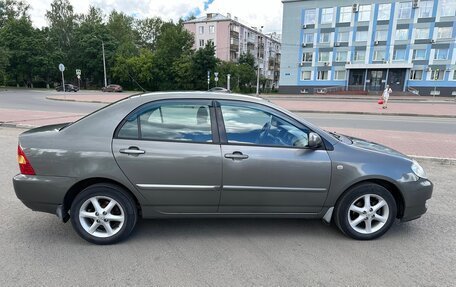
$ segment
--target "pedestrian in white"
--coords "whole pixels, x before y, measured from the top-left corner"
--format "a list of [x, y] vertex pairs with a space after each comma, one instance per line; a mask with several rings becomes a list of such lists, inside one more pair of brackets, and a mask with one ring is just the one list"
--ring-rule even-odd
[[390, 85], [386, 85], [385, 89], [384, 90], [382, 95], [383, 101], [383, 109], [386, 109], [387, 107], [388, 100], [391, 93], [392, 93], [392, 89], [388, 86]]

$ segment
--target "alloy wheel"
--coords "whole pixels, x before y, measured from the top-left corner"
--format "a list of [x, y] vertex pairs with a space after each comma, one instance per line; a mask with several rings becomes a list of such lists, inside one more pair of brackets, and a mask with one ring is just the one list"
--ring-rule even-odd
[[91, 235], [100, 238], [110, 237], [118, 233], [121, 229], [125, 221], [125, 213], [121, 205], [115, 200], [106, 196], [95, 196], [86, 200], [81, 206], [79, 213], [79, 221], [84, 230]]
[[386, 224], [388, 220], [390, 211], [388, 204], [386, 200], [380, 196], [376, 194], [365, 194], [355, 199], [351, 204], [348, 211], [348, 222], [352, 229], [359, 233], [364, 234], [371, 234], [376, 232], [382, 228]]

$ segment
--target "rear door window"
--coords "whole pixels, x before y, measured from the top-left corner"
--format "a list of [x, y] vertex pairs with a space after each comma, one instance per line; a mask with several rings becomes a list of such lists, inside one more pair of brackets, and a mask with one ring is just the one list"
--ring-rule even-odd
[[193, 142], [202, 143], [213, 143], [211, 123], [210, 106], [206, 104], [190, 103], [177, 103], [165, 103], [154, 106], [127, 120], [119, 131], [117, 136], [120, 138], [132, 139], [136, 138], [144, 140], [173, 141]]

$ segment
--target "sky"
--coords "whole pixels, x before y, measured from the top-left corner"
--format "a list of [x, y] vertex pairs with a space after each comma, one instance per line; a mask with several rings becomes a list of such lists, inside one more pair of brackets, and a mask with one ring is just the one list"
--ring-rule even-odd
[[[84, 13], [88, 11], [89, 5], [101, 8], [107, 14], [114, 9], [121, 11], [137, 18], [151, 17], [158, 16], [167, 20], [177, 20], [181, 17], [185, 17], [192, 14], [201, 16], [207, 13], [212, 13], [216, 12], [225, 15], [230, 12], [233, 17], [237, 16], [240, 22], [247, 25], [259, 27], [264, 26], [263, 32], [276, 32], [281, 33], [282, 11], [282, 4], [281, 0], [138, 0], [134, 1], [118, 0], [70, 0], [76, 13]], [[40, 27], [47, 26], [47, 22], [45, 16], [46, 10], [50, 9], [50, 4], [53, 0], [25, 0], [30, 4], [31, 8], [30, 14], [35, 27]]]

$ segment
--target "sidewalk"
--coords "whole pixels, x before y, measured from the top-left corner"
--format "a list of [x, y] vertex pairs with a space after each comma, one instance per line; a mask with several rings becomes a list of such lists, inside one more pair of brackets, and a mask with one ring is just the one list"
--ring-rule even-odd
[[[359, 114], [409, 116], [445, 117], [452, 118], [456, 118], [456, 102], [448, 98], [436, 98], [434, 102], [432, 97], [407, 97], [403, 96], [396, 99], [391, 99], [387, 109], [382, 109], [381, 105], [377, 104], [378, 97], [366, 96], [352, 96], [341, 98], [337, 96], [326, 97], [321, 99], [316, 96], [309, 98], [306, 96], [290, 98], [288, 95], [265, 95], [264, 97], [276, 104], [294, 112], [331, 113]], [[100, 95], [94, 94], [69, 94], [67, 95], [54, 95], [46, 97], [50, 100], [71, 101], [97, 103], [110, 103], [129, 96], [129, 94], [104, 94]]]

